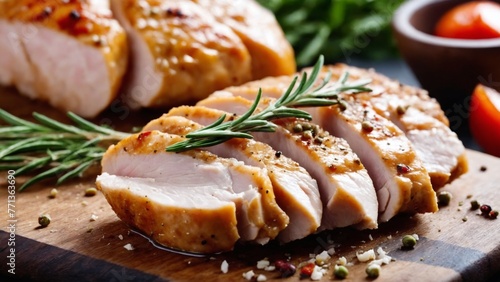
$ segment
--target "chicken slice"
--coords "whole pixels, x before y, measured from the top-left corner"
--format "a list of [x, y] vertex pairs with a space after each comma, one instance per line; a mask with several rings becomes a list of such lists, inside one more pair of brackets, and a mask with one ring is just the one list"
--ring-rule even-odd
[[[159, 182], [151, 178], [118, 176], [102, 173], [97, 179], [96, 183], [120, 219], [130, 226], [139, 230], [160, 244], [174, 249], [196, 253], [214, 253], [232, 250], [239, 237], [237, 224], [235, 199], [230, 195], [211, 195], [208, 191], [213, 188], [209, 185], [197, 187], [190, 187], [189, 194], [169, 186], [168, 182]], [[215, 183], [211, 183], [214, 187], [218, 187]]]
[[94, 117], [105, 109], [117, 95], [127, 65], [128, 51], [125, 32], [113, 17], [106, 1], [89, 0], [71, 1], [48, 0], [44, 1], [26, 0], [6, 0], [0, 2], [0, 45], [0, 84], [15, 86], [22, 94], [32, 98], [46, 101], [56, 108], [73, 112], [84, 117]]
[[[331, 136], [316, 125], [304, 120], [288, 119], [281, 119], [274, 121], [278, 126], [275, 133], [252, 133], [255, 139], [270, 145], [295, 161], [305, 168], [318, 183], [323, 204], [323, 215], [321, 229], [329, 229], [354, 225], [360, 229], [377, 228], [377, 199], [372, 181], [357, 155], [353, 153], [345, 140]], [[244, 114], [253, 102], [239, 97], [211, 97], [197, 103], [201, 106], [205, 106], [237, 114]], [[293, 128], [299, 126], [305, 130], [296, 133]]]
[[[245, 165], [233, 159], [224, 159], [205, 151], [195, 150], [178, 154], [166, 152], [165, 148], [182, 140], [182, 137], [154, 131], [149, 131], [130, 137], [109, 148], [103, 158], [102, 163], [103, 172], [116, 176], [148, 179], [154, 182], [162, 192], [178, 200], [185, 196], [187, 202], [192, 204], [191, 208], [197, 213], [203, 207], [204, 195], [220, 196], [227, 200], [233, 199], [236, 205], [239, 235], [243, 241], [254, 241], [263, 244], [277, 236], [286, 225], [288, 218], [277, 205], [272, 194], [272, 185], [265, 169]], [[119, 217], [129, 223], [130, 219], [123, 219], [124, 216], [133, 216], [122, 210], [115, 210]], [[137, 227], [147, 234], [151, 234], [135, 221]], [[108, 198], [109, 203], [113, 206], [116, 199]], [[150, 190], [144, 189], [145, 194]], [[196, 200], [190, 200], [194, 196]]]
[[[344, 138], [366, 167], [376, 189], [380, 214], [379, 221], [383, 222], [387, 221], [399, 212], [420, 213], [437, 211], [436, 196], [432, 188], [429, 176], [408, 139], [393, 123], [375, 113], [370, 107], [364, 106], [352, 100], [351, 96], [346, 96], [348, 107], [343, 111], [336, 106], [328, 107], [309, 108], [305, 109], [313, 116], [313, 121], [322, 127], [333, 135]], [[231, 93], [225, 91], [199, 102], [199, 105], [219, 107], [221, 110], [237, 103], [248, 106], [253, 102], [242, 97], [230, 97]], [[260, 104], [272, 103], [274, 98], [269, 98]], [[371, 124], [369, 130], [364, 129], [363, 123]]]
[[204, 9], [191, 1], [173, 0], [111, 0], [112, 8], [117, 18], [127, 32], [131, 49], [131, 67], [124, 88], [126, 98], [132, 107], [164, 107], [188, 103], [204, 98], [213, 91], [232, 85], [238, 85], [251, 79], [251, 61], [248, 51], [239, 38], [230, 28], [220, 23]]
[[[284, 243], [303, 238], [315, 232], [320, 225], [322, 213], [322, 206], [316, 181], [308, 174], [306, 170], [280, 152], [273, 150], [269, 145], [252, 140], [238, 138], [230, 140], [217, 146], [209, 147], [205, 149], [221, 157], [235, 158], [249, 165], [265, 168], [272, 183], [274, 192], [278, 204], [290, 218], [288, 226], [280, 232], [278, 239]], [[168, 114], [148, 123], [143, 130], [157, 130], [172, 134], [185, 135], [192, 131], [203, 127], [199, 122], [205, 125], [212, 123], [225, 113], [223, 112], [203, 107], [189, 107], [185, 106], [171, 109]]]
[[230, 27], [242, 40], [249, 52], [251, 57], [252, 67], [252, 79], [254, 80], [269, 76], [290, 75], [296, 71], [296, 67], [293, 49], [286, 39], [282, 30], [272, 13], [258, 4], [255, 0], [236, 1], [232, 0], [191, 0], [206, 9], [220, 22]]

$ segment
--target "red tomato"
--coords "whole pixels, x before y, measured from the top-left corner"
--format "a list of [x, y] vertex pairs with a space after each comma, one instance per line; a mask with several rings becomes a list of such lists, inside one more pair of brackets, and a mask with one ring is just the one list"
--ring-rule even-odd
[[483, 39], [496, 38], [500, 37], [500, 4], [488, 1], [475, 1], [473, 2], [469, 2], [456, 6], [445, 14], [439, 21], [436, 26], [435, 31], [436, 36], [461, 39]]
[[488, 153], [500, 157], [500, 93], [492, 89], [479, 84], [475, 89], [472, 96], [470, 108], [470, 116], [469, 125], [473, 136], [479, 145]]

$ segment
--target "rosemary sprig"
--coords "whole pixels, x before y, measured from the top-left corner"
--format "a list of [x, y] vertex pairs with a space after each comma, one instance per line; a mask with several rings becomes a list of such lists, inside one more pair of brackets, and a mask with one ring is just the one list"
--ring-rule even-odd
[[100, 162], [109, 142], [118, 142], [131, 134], [115, 131], [111, 129], [96, 125], [72, 113], [68, 113], [69, 118], [74, 122], [76, 126], [64, 124], [40, 114], [34, 112], [33, 116], [40, 124], [30, 122], [16, 117], [1, 109], [0, 110], [0, 119], [8, 124], [0, 127], [0, 170], [15, 169], [15, 175], [20, 175], [40, 169], [46, 169], [24, 183], [18, 190], [22, 190], [41, 180], [52, 177], [58, 177], [57, 185], [73, 177], [79, 177], [91, 166]]
[[331, 74], [326, 75], [318, 86], [313, 89], [313, 87], [318, 78], [321, 69], [323, 65], [323, 56], [320, 56], [309, 77], [305, 71], [303, 74], [297, 86], [298, 77], [295, 77], [287, 89], [280, 98], [258, 113], [255, 112], [261, 99], [261, 88], [259, 91], [254, 102], [249, 110], [244, 114], [235, 120], [224, 122], [226, 115], [222, 115], [217, 121], [206, 127], [190, 133], [186, 135], [187, 139], [167, 147], [165, 151], [174, 152], [181, 152], [197, 148], [213, 146], [224, 142], [233, 138], [252, 138], [251, 132], [274, 132], [276, 127], [272, 120], [281, 118], [290, 117], [300, 118], [311, 120], [311, 116], [307, 112], [292, 107], [316, 107], [336, 105], [341, 105], [345, 107], [344, 101], [338, 97], [341, 92], [354, 93], [372, 91], [365, 86], [372, 80], [360, 80], [349, 83], [347, 81], [349, 74], [345, 73], [334, 83], [330, 84]]

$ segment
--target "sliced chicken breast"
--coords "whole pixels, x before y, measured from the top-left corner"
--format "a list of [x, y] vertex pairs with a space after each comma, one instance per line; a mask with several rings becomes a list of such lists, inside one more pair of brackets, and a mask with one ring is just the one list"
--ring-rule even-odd
[[[361, 93], [353, 96], [357, 100], [367, 103], [380, 115], [394, 122], [406, 135], [413, 145], [418, 155], [431, 178], [432, 185], [436, 190], [468, 171], [468, 166], [465, 154], [465, 148], [454, 132], [450, 130], [448, 120], [436, 100], [429, 97], [426, 91], [403, 85], [371, 70], [368, 71], [340, 64], [337, 65], [325, 67], [320, 74], [321, 79], [329, 73], [332, 73], [332, 81], [336, 81], [344, 72], [348, 72], [351, 81], [363, 78], [369, 78], [373, 81], [368, 85], [373, 91], [369, 93]], [[259, 88], [262, 88], [264, 96], [279, 98], [294, 77], [286, 76], [276, 78], [267, 78], [260, 81], [253, 81], [237, 87], [230, 87], [222, 91], [215, 92], [212, 96], [230, 96], [237, 95], [253, 100]]]
[[220, 22], [230, 27], [242, 40], [249, 52], [251, 57], [252, 67], [252, 80], [263, 78], [269, 76], [290, 75], [296, 71], [296, 67], [293, 49], [290, 44], [286, 39], [282, 30], [272, 13], [253, 0], [236, 1], [232, 0], [191, 0], [209, 11]]
[[[379, 221], [385, 222], [400, 212], [420, 213], [437, 211], [436, 196], [434, 192], [428, 175], [410, 142], [401, 131], [391, 122], [375, 113], [371, 107], [359, 104], [353, 97], [345, 96], [348, 106], [346, 110], [340, 110], [337, 106], [310, 108], [306, 109], [313, 117], [313, 121], [335, 136], [344, 138], [366, 167], [376, 189], [380, 214]], [[218, 107], [224, 109], [236, 104], [249, 106], [252, 102], [241, 97], [232, 97], [230, 92], [224, 91], [218, 94], [199, 102], [199, 105]], [[264, 100], [262, 104], [274, 102], [270, 100]], [[369, 130], [362, 124], [369, 123]]]
[[249, 53], [239, 37], [228, 27], [220, 23], [204, 9], [191, 1], [173, 0], [111, 0], [112, 8], [117, 18], [127, 32], [131, 49], [131, 67], [123, 89], [128, 103], [133, 107], [165, 107], [193, 102], [205, 97], [213, 91], [232, 85], [238, 85], [251, 79], [251, 62]]
[[26, 0], [6, 0], [0, 2], [0, 53], [0, 84], [14, 86], [24, 95], [34, 99], [45, 100], [53, 106], [66, 111], [71, 111], [84, 117], [94, 117], [105, 109], [118, 94], [118, 90], [127, 66], [128, 50], [125, 32], [113, 18], [107, 2], [95, 0], [69, 1], [48, 0], [44, 1]]
[[[237, 138], [215, 146], [205, 149], [221, 157], [235, 158], [249, 165], [265, 168], [272, 183], [277, 203], [290, 218], [288, 226], [280, 232], [278, 237], [281, 242], [288, 242], [303, 238], [315, 232], [320, 225], [322, 213], [322, 206], [316, 181], [312, 179], [306, 170], [280, 152], [272, 149], [269, 145], [253, 140]], [[170, 109], [169, 113], [147, 124], [142, 130], [157, 130], [171, 134], [184, 135], [203, 127], [198, 122], [208, 125], [218, 119], [224, 112], [203, 107], [184, 107]]]
[[[286, 224], [287, 217], [277, 205], [272, 194], [272, 186], [265, 169], [249, 166], [233, 159], [220, 158], [206, 151], [194, 150], [183, 153], [170, 153], [165, 151], [165, 147], [184, 140], [184, 138], [156, 131], [150, 131], [131, 136], [110, 147], [105, 154], [102, 161], [103, 174], [97, 178], [97, 186], [102, 190], [113, 209], [122, 220], [145, 233], [162, 244], [177, 249], [195, 252], [210, 252], [227, 250], [234, 245], [235, 237], [232, 228], [225, 230], [220, 227], [233, 225], [234, 219], [218, 226], [217, 223], [234, 216], [227, 214], [219, 216], [222, 212], [236, 211], [236, 225], [239, 236], [244, 241], [253, 241], [263, 244], [276, 237]], [[218, 241], [225, 238], [232, 238], [231, 244]], [[162, 215], [161, 211], [176, 211], [176, 213]], [[191, 246], [192, 241], [199, 243]], [[224, 236], [220, 232], [228, 232]]]
[[465, 148], [454, 132], [448, 126], [448, 121], [438, 103], [429, 97], [426, 91], [402, 85], [372, 71], [368, 71], [340, 64], [340, 65], [324, 68], [333, 74], [333, 79], [338, 79], [343, 72], [348, 71], [352, 80], [364, 77], [372, 78], [370, 85], [372, 92], [359, 94], [353, 96], [359, 101], [368, 102], [375, 111], [393, 122], [404, 132], [413, 145], [418, 155], [431, 178], [434, 189], [438, 189], [469, 170], [465, 154]]
[[[345, 140], [333, 137], [316, 125], [304, 120], [290, 119], [281, 119], [274, 121], [278, 126], [276, 133], [252, 133], [255, 139], [270, 145], [295, 161], [305, 168], [318, 183], [323, 204], [323, 215], [321, 229], [329, 229], [354, 225], [361, 229], [377, 227], [377, 210], [378, 204], [373, 184], [358, 156], [351, 151], [350, 147]], [[213, 97], [202, 100], [197, 104], [233, 113], [242, 114], [248, 110], [253, 102], [239, 97]], [[296, 132], [295, 127], [303, 129]]]

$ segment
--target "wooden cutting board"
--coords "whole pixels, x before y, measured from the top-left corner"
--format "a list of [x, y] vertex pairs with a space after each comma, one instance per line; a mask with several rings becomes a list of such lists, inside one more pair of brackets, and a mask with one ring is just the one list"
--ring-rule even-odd
[[[333, 247], [336, 251], [331, 260], [333, 264], [341, 255], [354, 265], [349, 267], [349, 277], [344, 281], [366, 281], [365, 264], [356, 260], [356, 252], [381, 247], [396, 260], [382, 267], [382, 272], [377, 281], [498, 281], [500, 270], [500, 219], [487, 219], [470, 210], [470, 201], [474, 199], [500, 210], [500, 159], [469, 150], [470, 171], [443, 189], [454, 194], [450, 205], [433, 214], [411, 216], [401, 215], [380, 226], [378, 230], [358, 231], [346, 228], [325, 232], [282, 246], [274, 242], [265, 246], [238, 246], [233, 252], [203, 257], [188, 256], [157, 248], [145, 238], [131, 230], [119, 220], [100, 193], [93, 197], [84, 197], [84, 189], [94, 186], [95, 172], [82, 179], [57, 187], [59, 193], [55, 199], [48, 198], [54, 182], [48, 181], [15, 194], [15, 202], [11, 200], [11, 218], [8, 211], [7, 172], [0, 172], [0, 272], [4, 280], [15, 278], [48, 281], [186, 281], [195, 279], [203, 281], [246, 281], [241, 275], [249, 270], [266, 275], [268, 280], [297, 281], [301, 279], [298, 273], [287, 279], [280, 278], [278, 272], [267, 272], [256, 268], [256, 261], [267, 258], [272, 262], [279, 259], [288, 259], [296, 265], [309, 259], [310, 255]], [[41, 103], [30, 101], [14, 94], [12, 90], [0, 89], [0, 107], [20, 116], [27, 117], [35, 110], [65, 121], [63, 115]], [[143, 124], [160, 113], [108, 112], [98, 118], [96, 122], [106, 121], [121, 129]], [[407, 234], [419, 234], [420, 240], [413, 250], [401, 250], [401, 237]], [[39, 228], [37, 218], [42, 213], [49, 213], [53, 220], [47, 228]], [[15, 256], [15, 275], [10, 274], [8, 263], [13, 252]], [[220, 265], [225, 259], [229, 264], [229, 273], [221, 274]], [[322, 279], [328, 281], [333, 279], [333, 265]], [[18, 177], [15, 184], [18, 188], [26, 178]], [[123, 247], [129, 243], [134, 249], [129, 251]], [[16, 246], [8, 246], [9, 242], [14, 242]]]

